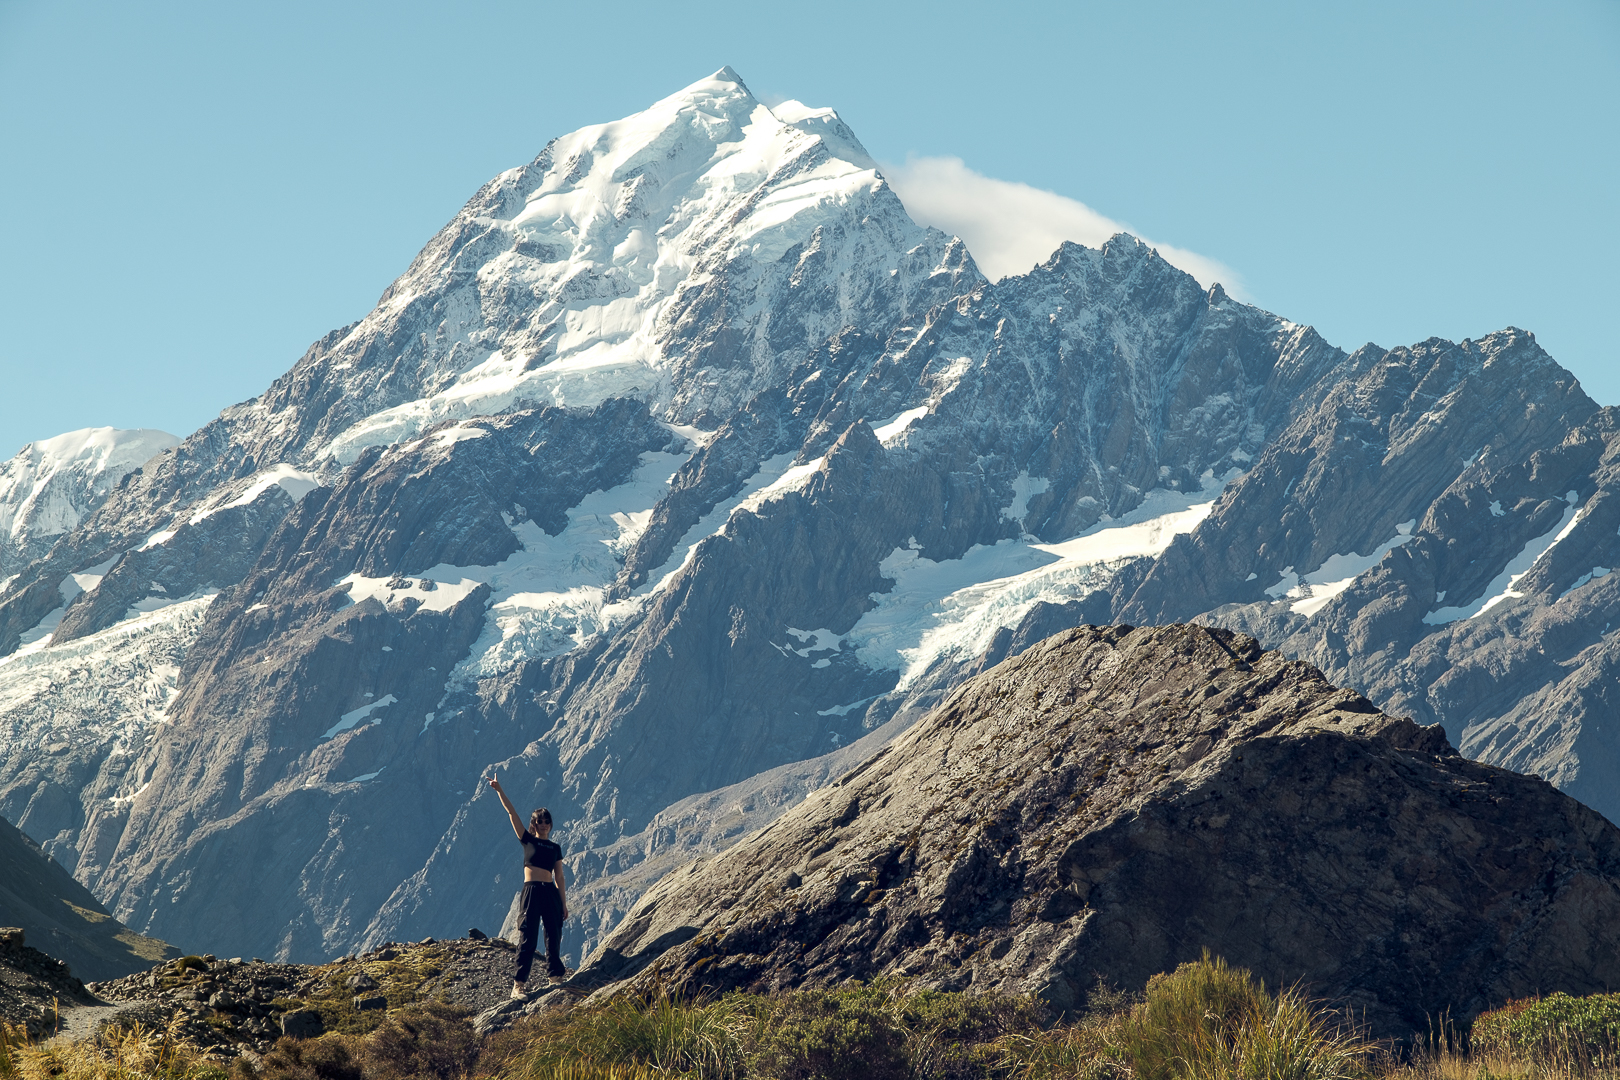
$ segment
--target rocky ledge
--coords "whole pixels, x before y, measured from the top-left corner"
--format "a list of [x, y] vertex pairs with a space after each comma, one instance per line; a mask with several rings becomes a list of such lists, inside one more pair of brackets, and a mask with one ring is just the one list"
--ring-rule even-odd
[[1590, 993], [1620, 984], [1620, 829], [1543, 781], [1460, 758], [1440, 730], [1382, 714], [1359, 694], [1330, 685], [1319, 671], [1230, 632], [1180, 625], [1144, 629], [1083, 627], [1057, 635], [969, 681], [890, 746], [747, 841], [667, 875], [643, 897], [572, 983], [604, 995], [651, 985], [763, 991], [822, 986], [885, 975], [940, 989], [1038, 993], [1062, 1012], [1080, 1009], [1098, 979], [1128, 990], [1208, 949], [1280, 986], [1295, 982], [1364, 1018], [1375, 1033], [1406, 1036], [1447, 1008], [1457, 1020], [1533, 992]]
[[116, 1006], [100, 1018], [103, 1024], [168, 1028], [216, 1060], [264, 1054], [283, 1034], [303, 1039], [331, 1031], [362, 1034], [379, 1026], [390, 1011], [426, 1001], [444, 1002], [473, 1014], [488, 1012], [506, 1000], [511, 983], [514, 945], [473, 931], [469, 938], [388, 944], [368, 953], [343, 957], [322, 965], [269, 963], [256, 959], [186, 956], [119, 979], [88, 985], [98, 999]]

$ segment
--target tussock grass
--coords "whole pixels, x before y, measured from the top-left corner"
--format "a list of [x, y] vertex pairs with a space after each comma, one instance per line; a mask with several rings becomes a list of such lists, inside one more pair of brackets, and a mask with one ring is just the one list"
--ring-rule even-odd
[[227, 1071], [221, 1064], [203, 1059], [170, 1030], [157, 1031], [138, 1025], [131, 1028], [110, 1030], [93, 1039], [44, 1045], [29, 1042], [15, 1029], [7, 1029], [0, 1059], [0, 1076], [22, 1080], [227, 1080]]
[[[526, 1051], [519, 1052], [503, 1072], [509, 1080], [554, 1080], [575, 1075], [577, 1068], [605, 1070], [617, 1068], [648, 1069], [662, 1075], [702, 1077], [706, 1080], [737, 1080], [742, 1077], [741, 1042], [753, 1019], [739, 996], [712, 1001], [687, 1001], [664, 991], [640, 1000], [619, 999], [599, 1008], [576, 1011], [565, 1025], [548, 1031], [542, 1028]], [[608, 1075], [588, 1072], [580, 1076]]]
[[1028, 1033], [1015, 1033], [1004, 1036], [994, 1045], [996, 1070], [993, 1074], [1014, 1080], [1127, 1080], [1131, 1075], [1130, 1067], [1123, 1060], [1117, 1045], [1117, 1034], [1125, 1019], [1121, 1013], [1087, 1016], [1076, 1024]]
[[[1405, 1063], [1367, 1041], [1341, 1017], [1288, 988], [1274, 994], [1250, 973], [1207, 955], [1151, 980], [1144, 994], [1134, 998], [1100, 986], [1089, 995], [1090, 1012], [1069, 1024], [1044, 1024], [1043, 1009], [1030, 997], [924, 992], [886, 981], [782, 994], [684, 998], [667, 990], [531, 1019], [476, 1046], [448, 1017], [434, 1030], [421, 1023], [408, 1038], [397, 1018], [368, 1036], [335, 1033], [300, 1044], [285, 1039], [265, 1062], [260, 1080], [810, 1080], [1438, 1080], [1620, 1080], [1620, 1074], [1599, 1067], [1611, 1029], [1607, 1001], [1584, 998], [1520, 1004], [1479, 1019], [1474, 1054], [1463, 1054], [1461, 1038], [1421, 1049]], [[1550, 1031], [1578, 1034], [1579, 1055], [1563, 1050], [1547, 1050]], [[422, 1047], [458, 1038], [461, 1049], [430, 1061]]]
[[1202, 960], [1150, 979], [1144, 1000], [1121, 1026], [1113, 1043], [1137, 1080], [1197, 1080], [1204, 1077], [1230, 1077], [1236, 1080], [1347, 1080], [1368, 1075], [1368, 1062], [1376, 1048], [1357, 1037], [1325, 1011], [1315, 1007], [1294, 989], [1273, 996], [1247, 970], [1232, 968], [1206, 952]]
[[908, 1080], [913, 1077], [947, 1080], [975, 1080], [995, 1074], [1001, 1054], [996, 1041], [1014, 1032], [1038, 1032], [1039, 1009], [1030, 999], [908, 991], [897, 984], [877, 983], [772, 996], [732, 994], [712, 999], [688, 999], [660, 990], [640, 1000], [620, 1000], [598, 1007], [577, 1010], [565, 1020], [544, 1022], [526, 1034], [527, 1044], [513, 1053], [499, 1072], [507, 1080], [550, 1080], [573, 1075], [568, 1069], [642, 1068], [659, 1077], [679, 1076], [691, 1080], [817, 1080], [858, 1076], [867, 1080]]
[[667, 1080], [672, 1074], [638, 1064], [615, 1064], [605, 1065], [575, 1062], [556, 1064], [548, 1067], [548, 1071], [536, 1080]]
[[9, 1078], [15, 1076], [17, 1052], [28, 1045], [27, 1031], [23, 1026], [0, 1022], [0, 1078]]

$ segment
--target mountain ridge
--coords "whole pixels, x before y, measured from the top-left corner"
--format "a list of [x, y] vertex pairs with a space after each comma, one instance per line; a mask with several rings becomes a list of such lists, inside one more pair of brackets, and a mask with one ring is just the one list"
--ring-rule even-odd
[[91, 980], [117, 978], [179, 954], [170, 944], [134, 933], [112, 917], [95, 897], [11, 823], [0, 818], [0, 866], [5, 867], [4, 884], [0, 886], [0, 925], [21, 930], [33, 947], [70, 966], [80, 979]]
[[[1450, 725], [1469, 752], [1539, 768], [1610, 816], [1619, 764], [1602, 689], [1619, 600], [1609, 507], [1614, 424], [1524, 331], [1347, 354], [1307, 328], [1204, 287], [1125, 233], [1094, 250], [1066, 243], [1028, 274], [987, 282], [961, 241], [915, 223], [837, 114], [787, 103], [778, 117], [723, 70], [629, 118], [566, 135], [482, 187], [361, 320], [323, 337], [271, 388], [136, 468], [0, 595], [0, 808], [142, 932], [190, 942], [213, 925], [215, 952], [314, 958], [463, 925], [498, 925], [510, 906], [511, 854], [492, 840], [477, 777], [498, 766], [518, 800], [552, 807], [593, 904], [569, 930], [569, 950], [592, 949], [634, 900], [645, 860], [730, 842], [824, 781], [852, 743], [892, 737], [970, 676], [1069, 624], [1193, 619], [1254, 633], [1365, 689], [1383, 708]], [[766, 790], [739, 819], [703, 801], [709, 792]], [[243, 843], [273, 853], [250, 871], [228, 858]], [[1528, 672], [1522, 696], [1495, 686], [1496, 670]], [[63, 584], [78, 575], [94, 585], [64, 603]]]

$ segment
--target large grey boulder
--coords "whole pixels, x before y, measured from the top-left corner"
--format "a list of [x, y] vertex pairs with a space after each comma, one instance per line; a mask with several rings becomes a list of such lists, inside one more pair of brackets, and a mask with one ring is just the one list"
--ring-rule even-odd
[[1157, 628], [1081, 628], [1058, 635], [970, 681], [889, 747], [743, 843], [667, 875], [638, 903], [575, 982], [775, 990], [891, 975], [941, 989], [1038, 993], [1063, 1010], [1080, 1007], [1098, 976], [1128, 989], [1209, 949], [1281, 986], [1301, 980], [1310, 992], [1352, 1009], [1381, 1034], [1410, 1034], [1447, 1009], [1455, 1019], [1533, 992], [1591, 993], [1620, 983], [1620, 830], [1545, 782], [1460, 758], [1439, 729], [1380, 714], [1362, 695], [1332, 687], [1317, 670], [1229, 632], [1182, 625]]

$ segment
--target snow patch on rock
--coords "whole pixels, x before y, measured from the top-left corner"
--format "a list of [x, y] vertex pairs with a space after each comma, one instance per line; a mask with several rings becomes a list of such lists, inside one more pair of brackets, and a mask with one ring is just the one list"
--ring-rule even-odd
[[1594, 579], [1600, 579], [1612, 572], [1612, 568], [1600, 566], [1593, 566], [1590, 571], [1582, 575], [1567, 589], [1559, 595], [1558, 600], [1561, 601], [1574, 592]]
[[[390, 693], [383, 697], [345, 714], [341, 716], [338, 722], [324, 732], [320, 737], [322, 741], [328, 740], [340, 733], [354, 727], [364, 720], [368, 719], [374, 711], [385, 708], [398, 700]], [[381, 724], [382, 717], [371, 720], [373, 724]], [[374, 773], [365, 778], [377, 775]]]
[[1412, 540], [1416, 519], [1397, 525], [1397, 534], [1376, 546], [1370, 554], [1364, 556], [1354, 552], [1335, 554], [1326, 559], [1317, 570], [1298, 580], [1282, 594], [1291, 601], [1290, 611], [1310, 618], [1332, 599], [1347, 589], [1357, 577], [1378, 565], [1391, 550]]
[[[786, 490], [778, 485], [793, 469], [792, 462], [797, 455], [793, 450], [773, 456], [763, 462], [731, 499], [720, 502], [684, 534], [665, 563], [648, 575], [647, 583], [637, 593], [638, 597], [658, 592], [685, 566], [702, 540], [723, 530], [734, 512], [740, 509], [755, 509], [767, 500], [766, 491]], [[807, 478], [814, 468], [801, 466], [802, 472], [789, 479], [788, 483], [801, 476]]]
[[1530, 571], [1539, 560], [1570, 533], [1581, 518], [1582, 508], [1577, 508], [1578, 494], [1572, 490], [1565, 495], [1566, 508], [1558, 525], [1546, 533], [1527, 542], [1487, 587], [1482, 595], [1473, 603], [1439, 608], [1426, 614], [1422, 621], [1429, 625], [1441, 625], [1479, 616], [1509, 598], [1520, 598], [1524, 595], [1512, 587]]
[[448, 611], [474, 591], [482, 583], [476, 579], [449, 575], [434, 576], [434, 571], [410, 577], [368, 577], [355, 573], [340, 579], [338, 586], [349, 585], [348, 595], [352, 603], [360, 603], [367, 599], [375, 599], [391, 610], [401, 606], [408, 600], [417, 600], [421, 609], [439, 612]]
[[[233, 500], [204, 507], [193, 513], [188, 524], [196, 525], [221, 510], [250, 505], [272, 486], [280, 486], [296, 503], [321, 484], [315, 474], [295, 468], [287, 464], [279, 464], [257, 474], [246, 489]], [[172, 530], [166, 534], [160, 533], [149, 538], [142, 547], [150, 547], [165, 542], [174, 535]]]
[[924, 405], [904, 411], [873, 429], [874, 434], [883, 445], [887, 446], [898, 440], [915, 421], [928, 413], [928, 406]]
[[1017, 522], [1021, 525], [1028, 512], [1028, 501], [1034, 495], [1045, 493], [1050, 488], [1050, 481], [1046, 478], [1031, 478], [1026, 471], [1021, 471], [1013, 482], [1014, 494], [1014, 501], [1001, 511], [1001, 519]]

